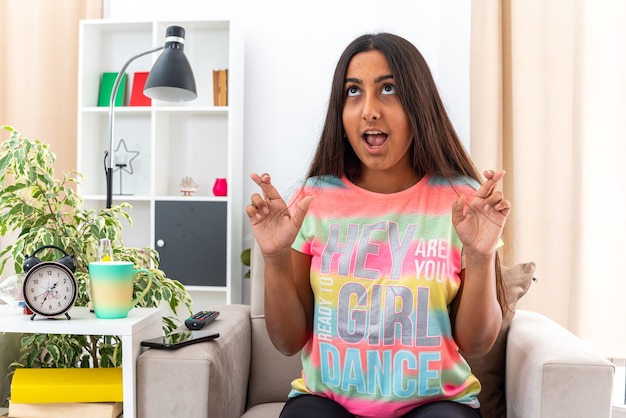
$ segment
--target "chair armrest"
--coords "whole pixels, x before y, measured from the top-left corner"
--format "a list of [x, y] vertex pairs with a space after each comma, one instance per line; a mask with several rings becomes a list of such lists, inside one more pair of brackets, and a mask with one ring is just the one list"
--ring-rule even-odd
[[219, 418], [241, 417], [245, 409], [250, 363], [251, 330], [249, 305], [228, 305], [212, 308], [219, 311], [221, 315], [204, 329], [220, 332], [220, 337], [212, 341], [194, 344], [174, 350], [149, 349], [140, 355], [137, 362], [137, 408], [139, 417], [150, 418], [154, 417]]
[[614, 365], [589, 345], [557, 323], [536, 312], [517, 310], [508, 333], [506, 359], [506, 386], [507, 418], [546, 418], [565, 417], [569, 418], [610, 417]]

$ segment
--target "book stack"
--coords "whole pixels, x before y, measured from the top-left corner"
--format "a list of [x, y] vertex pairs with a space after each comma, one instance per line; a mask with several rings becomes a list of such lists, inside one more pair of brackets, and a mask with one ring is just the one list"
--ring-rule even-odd
[[123, 401], [122, 368], [78, 368], [66, 369], [34, 368], [32, 369], [16, 369], [13, 378], [11, 386], [11, 398], [9, 404], [9, 417], [29, 417], [36, 418], [59, 417], [70, 418], [74, 417], [107, 418], [117, 418], [123, 413]]
[[7, 418], [83, 418], [87, 417], [92, 418], [118, 418], [123, 412], [123, 403], [119, 402], [113, 403], [61, 403], [39, 404], [24, 404], [14, 403], [9, 401], [9, 410]]
[[228, 69], [222, 69], [218, 70], [213, 70], [213, 86], [214, 106], [228, 106]]

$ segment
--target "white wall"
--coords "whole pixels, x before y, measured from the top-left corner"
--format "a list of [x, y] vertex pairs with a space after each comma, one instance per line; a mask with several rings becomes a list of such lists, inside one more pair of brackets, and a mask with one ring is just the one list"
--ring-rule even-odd
[[[165, 20], [220, 19], [237, 19], [245, 32], [245, 73], [244, 180], [250, 172], [269, 172], [278, 190], [284, 193], [304, 174], [317, 141], [325, 111], [335, 64], [345, 46], [354, 38], [366, 32], [389, 31], [405, 37], [418, 47], [431, 67], [453, 122], [465, 143], [469, 144], [469, 72], [470, 0], [388, 0], [384, 2], [371, 0], [318, 0], [306, 3], [287, 0], [177, 0], [105, 0], [104, 18], [128, 20], [161, 19]], [[250, 180], [244, 185], [244, 203], [257, 188]], [[244, 215], [244, 244], [248, 245], [251, 236], [247, 221]]]

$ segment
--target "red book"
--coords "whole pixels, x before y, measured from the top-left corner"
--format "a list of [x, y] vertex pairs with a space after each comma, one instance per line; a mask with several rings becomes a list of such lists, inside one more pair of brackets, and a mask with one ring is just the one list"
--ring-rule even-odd
[[148, 76], [149, 72], [135, 72], [134, 74], [131, 95], [129, 106], [151, 106], [151, 99], [143, 94], [145, 83]]

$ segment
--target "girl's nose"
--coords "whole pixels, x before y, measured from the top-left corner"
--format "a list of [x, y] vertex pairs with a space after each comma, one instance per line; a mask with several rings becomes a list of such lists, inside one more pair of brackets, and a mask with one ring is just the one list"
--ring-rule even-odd
[[368, 121], [372, 121], [379, 120], [381, 115], [380, 108], [380, 104], [378, 100], [374, 97], [369, 96], [364, 102], [362, 113], [363, 120]]

